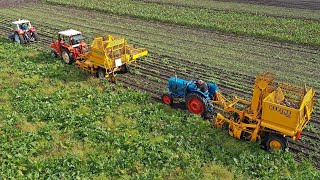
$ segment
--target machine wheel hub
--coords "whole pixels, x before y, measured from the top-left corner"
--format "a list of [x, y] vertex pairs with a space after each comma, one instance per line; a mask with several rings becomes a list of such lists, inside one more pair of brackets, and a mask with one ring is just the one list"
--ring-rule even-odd
[[171, 103], [171, 98], [169, 96], [165, 95], [166, 96], [162, 96], [164, 97], [162, 98], [164, 103], [168, 105], [172, 104]]
[[280, 142], [276, 140], [271, 140], [273, 141], [269, 141], [271, 142], [269, 143], [271, 148], [273, 148], [275, 150], [280, 150], [281, 148], [281, 143]]
[[63, 60], [67, 63], [71, 62], [70, 61], [69, 55], [65, 52], [62, 53]]
[[201, 101], [199, 99], [195, 98], [194, 99], [190, 99], [188, 102], [188, 106], [190, 111], [191, 112], [195, 114], [202, 114], [204, 111], [203, 105]]

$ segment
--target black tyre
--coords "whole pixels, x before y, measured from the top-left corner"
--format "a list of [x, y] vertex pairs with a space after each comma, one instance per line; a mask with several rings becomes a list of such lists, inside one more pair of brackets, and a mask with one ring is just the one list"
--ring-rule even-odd
[[40, 41], [40, 38], [36, 31], [34, 33], [33, 31], [32, 37], [33, 37], [35, 41]]
[[212, 120], [214, 118], [214, 114], [211, 112], [206, 112], [202, 114], [203, 119], [208, 120]]
[[19, 44], [25, 44], [25, 40], [23, 35], [15, 33], [14, 36], [14, 41], [18, 43]]
[[121, 74], [128, 73], [130, 70], [129, 65], [125, 64], [121, 66], [120, 74], [121, 72]]
[[8, 38], [10, 41], [14, 41], [14, 34], [10, 34], [9, 33]]
[[66, 64], [72, 64], [74, 60], [73, 55], [73, 54], [68, 51], [70, 50], [64, 49], [62, 51], [62, 58]]
[[282, 150], [284, 151], [288, 146], [288, 140], [284, 137], [278, 134], [270, 134], [267, 139], [266, 144], [267, 150]]
[[106, 70], [101, 68], [100, 67], [97, 71], [97, 75], [96, 73], [97, 78], [101, 79], [105, 79], [106, 74]]
[[58, 55], [55, 50], [52, 49], [51, 52], [51, 56], [54, 57], [58, 57]]
[[161, 98], [164, 103], [171, 106], [173, 103], [173, 97], [169, 94], [165, 94], [161, 96], [163, 97]]
[[115, 84], [117, 83], [116, 80], [115, 76], [111, 75], [110, 77], [110, 81]]
[[207, 112], [208, 108], [208, 103], [206, 99], [204, 97], [197, 93], [191, 93], [186, 96], [186, 105], [191, 113], [196, 114], [203, 115]]
[[32, 39], [31, 33], [28, 31], [26, 31], [25, 34], [25, 38], [27, 42], [30, 42]]

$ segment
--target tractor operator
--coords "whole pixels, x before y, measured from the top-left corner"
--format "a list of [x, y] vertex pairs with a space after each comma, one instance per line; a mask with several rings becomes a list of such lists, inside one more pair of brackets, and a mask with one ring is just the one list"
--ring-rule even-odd
[[26, 24], [24, 23], [23, 22], [20, 26], [20, 29], [24, 31], [28, 30], [28, 28]]
[[199, 90], [203, 92], [207, 92], [209, 88], [207, 83], [204, 81], [200, 79], [200, 81], [199, 79], [196, 83], [198, 91]]

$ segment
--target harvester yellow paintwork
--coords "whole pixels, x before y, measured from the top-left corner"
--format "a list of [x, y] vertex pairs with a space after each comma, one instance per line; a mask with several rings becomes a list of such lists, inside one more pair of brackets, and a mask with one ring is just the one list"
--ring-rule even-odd
[[212, 102], [221, 113], [218, 113], [213, 122], [213, 127], [221, 127], [225, 124], [229, 124], [229, 134], [235, 138], [253, 141], [261, 140], [268, 149], [272, 148], [277, 149], [285, 149], [287, 146], [287, 141], [286, 136], [290, 137], [294, 140], [299, 139], [302, 131], [311, 118], [311, 114], [313, 111], [314, 98], [315, 92], [312, 88], [294, 86], [286, 83], [276, 83], [272, 74], [268, 72], [265, 72], [256, 77], [253, 89], [253, 94], [251, 102], [235, 97], [232, 101], [228, 100], [218, 92], [216, 95], [216, 100]]
[[90, 46], [90, 50], [82, 55], [81, 57], [76, 60], [76, 65], [82, 69], [89, 70], [92, 74], [96, 74], [100, 78], [110, 78], [112, 82], [115, 82], [115, 78], [116, 72], [120, 71], [124, 72], [128, 70], [128, 64], [135, 63], [138, 58], [145, 56], [149, 53], [145, 48], [135, 48], [129, 45], [124, 38], [115, 38], [110, 35], [105, 37], [96, 37]]

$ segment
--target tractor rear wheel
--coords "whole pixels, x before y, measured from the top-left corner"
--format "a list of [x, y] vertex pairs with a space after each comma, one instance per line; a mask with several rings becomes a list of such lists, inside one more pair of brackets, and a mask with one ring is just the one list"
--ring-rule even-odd
[[105, 69], [99, 68], [97, 71], [97, 76], [96, 74], [97, 78], [101, 79], [105, 79], [106, 74], [106, 70]]
[[207, 112], [208, 106], [208, 104], [205, 98], [199, 94], [197, 93], [191, 93], [186, 96], [186, 104], [190, 112], [194, 114], [202, 115]]
[[162, 101], [166, 104], [171, 106], [173, 103], [173, 99], [171, 95], [169, 94], [164, 94], [162, 97]]
[[25, 44], [25, 40], [23, 35], [15, 33], [14, 36], [15, 43], [16, 42], [19, 44]]
[[266, 145], [268, 150], [282, 150], [284, 151], [288, 146], [288, 140], [284, 137], [278, 134], [270, 134], [267, 140]]
[[70, 53], [67, 49], [63, 49], [65, 50], [62, 50], [62, 58], [66, 64], [72, 64], [73, 60], [73, 56], [72, 53]]
[[40, 39], [40, 38], [36, 31], [35, 32], [34, 31], [32, 35], [35, 41], [39, 41]]

